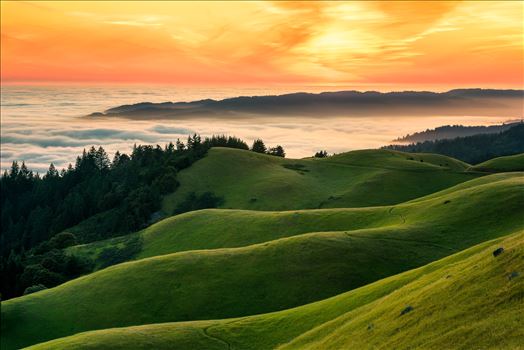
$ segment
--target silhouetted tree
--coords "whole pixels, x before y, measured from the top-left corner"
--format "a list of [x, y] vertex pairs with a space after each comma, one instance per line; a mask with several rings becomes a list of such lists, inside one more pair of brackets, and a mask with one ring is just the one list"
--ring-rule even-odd
[[258, 153], [266, 153], [267, 149], [264, 143], [261, 139], [256, 139], [253, 143], [252, 147], [251, 148], [252, 151]]
[[316, 152], [314, 156], [316, 158], [324, 158], [328, 156], [328, 155], [327, 151], [323, 150]]
[[278, 145], [277, 146], [268, 150], [268, 154], [281, 157], [285, 157], [285, 152], [282, 146]]

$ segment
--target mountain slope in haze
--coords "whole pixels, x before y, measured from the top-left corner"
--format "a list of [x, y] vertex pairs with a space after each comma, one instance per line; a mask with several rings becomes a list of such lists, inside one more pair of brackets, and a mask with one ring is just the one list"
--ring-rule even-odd
[[326, 158], [288, 159], [234, 149], [214, 148], [209, 151], [208, 155], [177, 175], [180, 185], [176, 192], [165, 197], [162, 208], [165, 213], [172, 214], [191, 192], [199, 194], [211, 192], [225, 200], [219, 207], [224, 208], [264, 210], [284, 210], [347, 207], [359, 207], [394, 204], [432, 193], [479, 176], [478, 174], [464, 172], [470, 165], [445, 156], [425, 154], [416, 155], [387, 150], [373, 150], [353, 151]]
[[[481, 184], [470, 186], [458, 185], [459, 189], [391, 208], [390, 214], [396, 217], [396, 221], [381, 227], [359, 230], [309, 233], [239, 248], [190, 251], [154, 257], [117, 265], [72, 281], [52, 289], [13, 299], [2, 303], [2, 335], [2, 348], [10, 349], [88, 330], [173, 321], [224, 318], [281, 310], [326, 298], [400, 272], [420, 266], [480, 242], [507, 234], [523, 228], [522, 215], [524, 181], [520, 172], [503, 179], [498, 175], [492, 175], [493, 181], [483, 180]], [[332, 213], [335, 209], [318, 212]]]
[[476, 164], [498, 157], [524, 153], [524, 123], [519, 123], [503, 132], [492, 134], [480, 134], [452, 139], [446, 139], [434, 141], [429, 141], [408, 145], [390, 145], [383, 148], [406, 152], [414, 152], [416, 153], [425, 152], [441, 154], [461, 160], [471, 164]]
[[92, 113], [89, 118], [110, 117], [119, 117], [135, 119], [176, 119], [206, 117], [250, 118], [257, 115], [292, 116], [301, 116], [310, 117], [346, 115], [353, 116], [408, 116], [463, 115], [496, 116], [505, 115], [520, 116], [524, 90], [462, 89], [445, 92], [408, 91], [383, 93], [374, 91], [361, 92], [355, 91], [326, 92], [317, 94], [307, 93], [296, 93], [273, 96], [246, 96], [217, 100], [210, 99], [190, 102], [172, 102], [156, 103], [144, 102], [132, 105], [125, 105], [112, 108], [102, 113]]
[[405, 143], [414, 143], [428, 141], [433, 141], [441, 139], [452, 139], [458, 137], [462, 137], [471, 136], [477, 134], [498, 133], [506, 130], [518, 124], [520, 122], [510, 122], [499, 125], [483, 126], [447, 125], [425, 130], [426, 131], [416, 132], [396, 139], [392, 142]]
[[[108, 347], [115, 349], [163, 349], [186, 348], [227, 349], [304, 349], [393, 348], [484, 349], [518, 349], [524, 336], [521, 313], [524, 284], [522, 273], [524, 266], [524, 231], [509, 236], [486, 242], [423, 267], [390, 277], [349, 292], [318, 302], [279, 312], [226, 320], [155, 324], [124, 328], [118, 328], [82, 333], [35, 346], [30, 349], [90, 349]], [[505, 252], [495, 258], [491, 252], [500, 247], [504, 247]]]

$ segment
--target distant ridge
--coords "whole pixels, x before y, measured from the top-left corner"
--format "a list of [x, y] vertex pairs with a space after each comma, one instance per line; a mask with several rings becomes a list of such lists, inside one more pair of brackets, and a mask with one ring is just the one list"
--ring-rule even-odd
[[479, 134], [498, 133], [507, 130], [523, 121], [513, 121], [497, 125], [485, 126], [475, 126], [453, 125], [446, 125], [411, 134], [396, 139], [392, 142], [397, 142], [401, 143], [406, 142], [410, 143], [415, 142], [433, 141], [443, 139], [450, 139], [458, 137], [473, 136], [471, 135]]
[[135, 119], [166, 119], [196, 117], [222, 116], [247, 118], [251, 115], [314, 116], [330, 115], [335, 116], [381, 116], [412, 115], [420, 116], [429, 115], [462, 115], [473, 114], [477, 115], [508, 116], [508, 118], [520, 118], [522, 113], [522, 102], [524, 98], [524, 90], [464, 89], [457, 89], [442, 93], [423, 91], [382, 92], [370, 91], [363, 92], [355, 91], [324, 92], [319, 94], [301, 92], [281, 95], [257, 96], [243, 96], [218, 100], [209, 99], [187, 102], [168, 102], [158, 103], [144, 102], [107, 109], [104, 113], [96, 112], [87, 117], [121, 117]]
[[389, 145], [382, 148], [389, 149], [405, 152], [424, 153], [435, 153], [455, 158], [474, 165], [497, 157], [508, 156], [524, 153], [524, 123], [516, 123], [506, 130], [496, 133], [479, 133], [474, 135], [449, 139], [445, 139], [412, 143], [408, 145]]

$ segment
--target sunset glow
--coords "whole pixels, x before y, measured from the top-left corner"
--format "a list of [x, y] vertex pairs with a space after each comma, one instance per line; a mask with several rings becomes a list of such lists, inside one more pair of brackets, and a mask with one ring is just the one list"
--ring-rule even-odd
[[164, 83], [188, 85], [251, 85], [290, 84], [376, 86], [432, 86], [448, 88], [460, 86], [521, 88], [523, 84], [523, 1], [466, 2], [146, 2], [9, 2], [1, 2], [1, 83], [59, 83], [63, 82], [146, 83]]

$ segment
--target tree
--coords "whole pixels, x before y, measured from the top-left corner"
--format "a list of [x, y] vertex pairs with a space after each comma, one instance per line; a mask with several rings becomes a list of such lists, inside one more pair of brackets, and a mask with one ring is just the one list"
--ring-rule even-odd
[[267, 149], [264, 143], [261, 139], [256, 139], [253, 143], [251, 150], [252, 151], [258, 153], [266, 153]]
[[23, 295], [25, 295], [37, 292], [43, 290], [47, 289], [47, 287], [42, 284], [36, 284], [38, 285], [33, 285], [29, 287], [27, 287], [24, 291]]
[[109, 169], [110, 165], [110, 161], [108, 156], [105, 150], [101, 146], [96, 150], [95, 155], [95, 163], [98, 169], [104, 171]]
[[316, 158], [324, 158], [328, 156], [328, 155], [327, 151], [323, 150], [316, 152], [314, 156]]
[[285, 157], [285, 152], [282, 146], [278, 145], [276, 147], [272, 148], [269, 149], [268, 154], [275, 156], [284, 157]]
[[58, 249], [62, 249], [76, 244], [77, 242], [76, 236], [72, 233], [66, 232], [61, 232], [52, 237], [49, 242], [51, 246], [52, 247]]
[[55, 167], [53, 163], [51, 163], [47, 172], [44, 178], [55, 178], [59, 176], [59, 174]]

